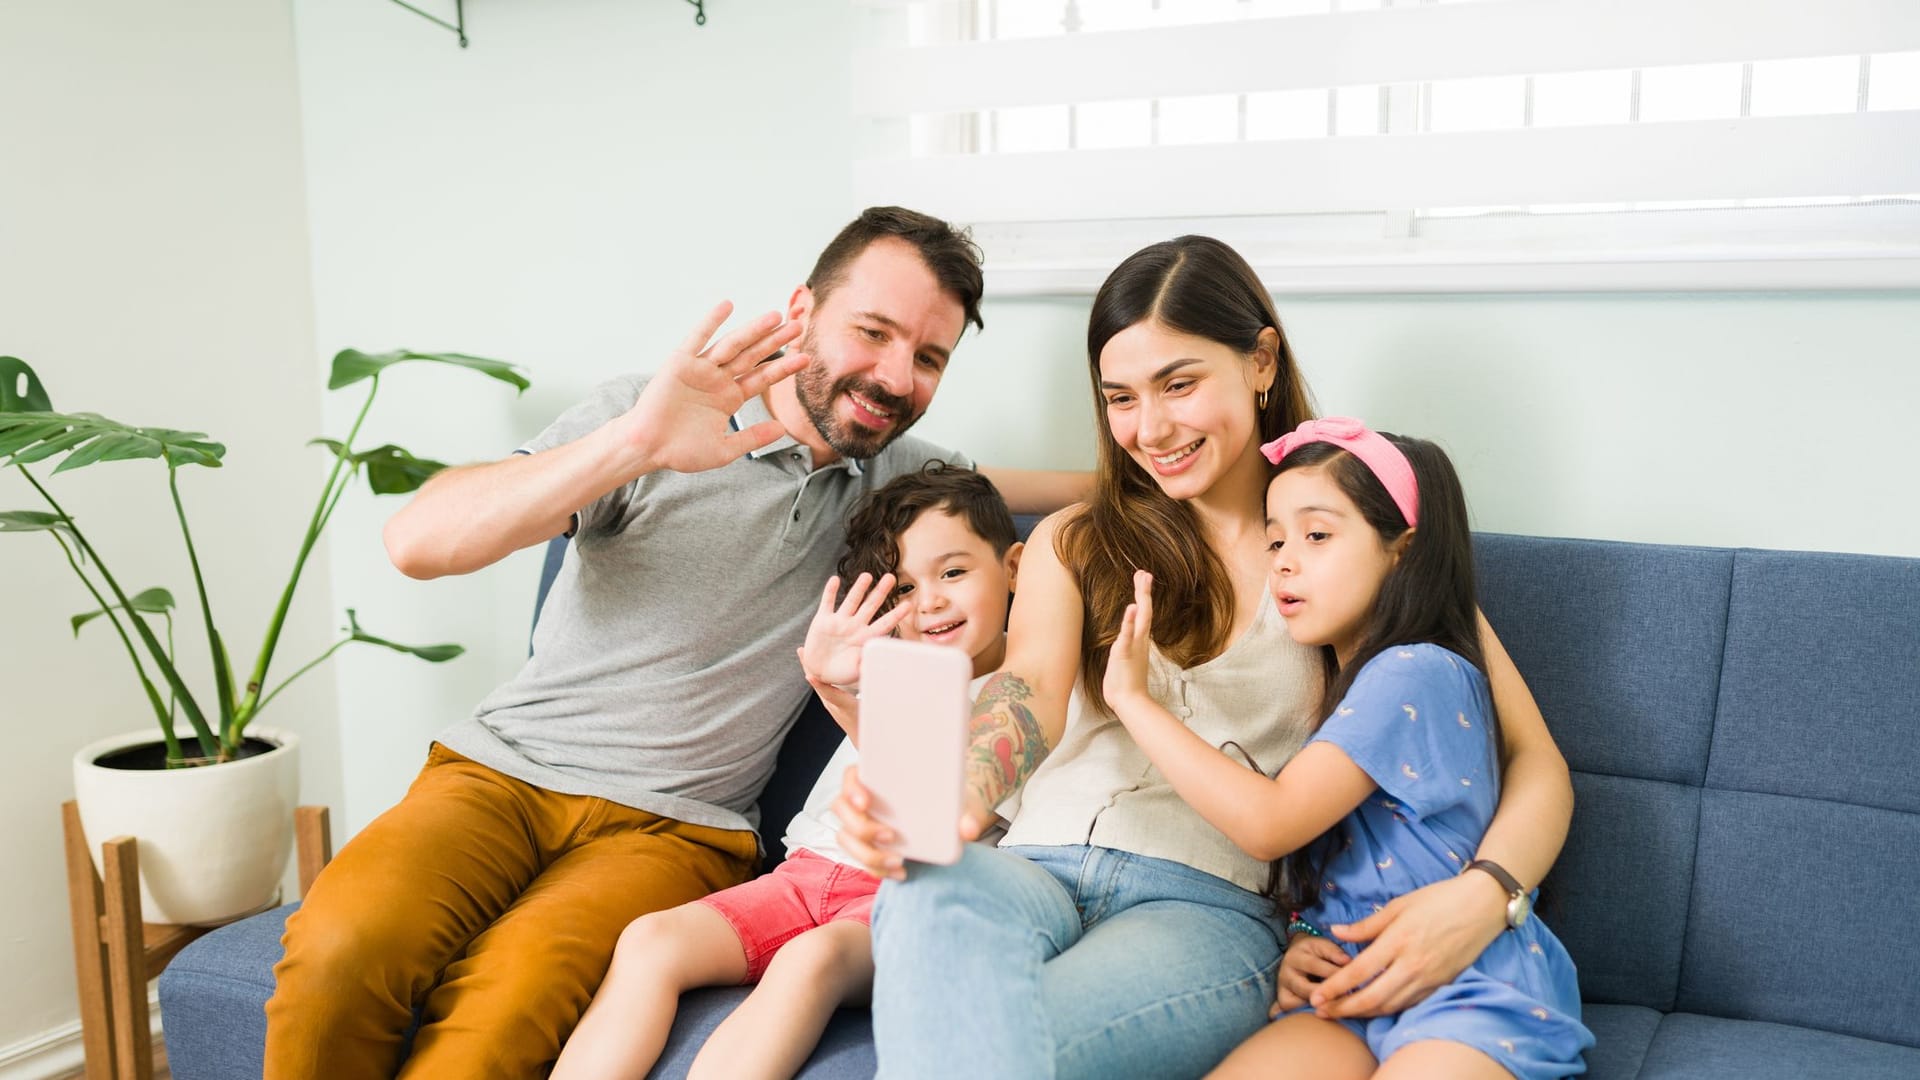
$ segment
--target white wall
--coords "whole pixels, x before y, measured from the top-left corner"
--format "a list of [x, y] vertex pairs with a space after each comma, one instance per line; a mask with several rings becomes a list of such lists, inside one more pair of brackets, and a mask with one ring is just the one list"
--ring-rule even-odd
[[[383, 389], [368, 430], [425, 455], [459, 463], [508, 453], [596, 382], [621, 370], [650, 369], [712, 303], [727, 297], [753, 313], [783, 305], [825, 239], [850, 216], [844, 64], [852, 20], [840, 5], [740, 0], [710, 7], [708, 25], [696, 28], [688, 4], [582, 0], [561, 5], [468, 5], [470, 49], [460, 50], [451, 34], [392, 5], [295, 2], [307, 152], [318, 339], [324, 349], [414, 347], [498, 356], [530, 367], [535, 388], [517, 400], [508, 388], [461, 372], [399, 369]], [[460, 641], [473, 652], [439, 669], [399, 656], [342, 656], [339, 691], [348, 768], [344, 823], [353, 830], [395, 801], [423, 760], [430, 736], [465, 713], [524, 658], [538, 558], [528, 553], [467, 579], [414, 583], [393, 572], [373, 538], [394, 503], [360, 498], [344, 505], [334, 552], [337, 603], [356, 606], [369, 629], [406, 641]], [[334, 424], [342, 423], [345, 400], [327, 403]]]
[[[749, 0], [710, 5], [708, 26], [696, 29], [685, 4], [608, 1], [469, 7], [472, 48], [391, 6], [295, 0], [312, 212], [318, 337], [323, 347], [412, 345], [497, 355], [531, 367], [536, 388], [519, 401], [471, 377], [402, 372], [377, 427], [420, 452], [469, 461], [502, 455], [607, 373], [649, 368], [710, 302], [727, 296], [756, 311], [782, 303], [831, 232], [852, 215], [845, 66], [857, 27], [842, 4]], [[1920, 399], [1920, 294], [1874, 295], [1635, 295], [1281, 298], [1281, 313], [1323, 408], [1443, 440], [1456, 454], [1482, 528], [1653, 541], [1836, 549], [1920, 555], [1920, 510], [1897, 497], [1907, 429]], [[370, 540], [390, 506], [359, 500], [335, 550], [336, 593], [381, 630], [410, 640], [462, 640], [474, 653], [442, 670], [369, 654], [340, 665], [348, 825], [360, 825], [399, 797], [433, 733], [462, 714], [521, 661], [537, 560], [527, 554], [468, 579], [419, 583], [399, 579]], [[964, 345], [922, 433], [999, 464], [1089, 466], [1092, 428], [1082, 346], [1087, 299], [989, 301], [986, 334]], [[1834, 417], [1845, 435], [1808, 438], [1801, 427]]]
[[[167, 4], [96, 0], [83, 4], [0, 4], [0, 353], [23, 357], [41, 373], [57, 408], [209, 432], [229, 447], [224, 469], [184, 471], [181, 482], [222, 629], [239, 664], [249, 666], [322, 480], [319, 452], [300, 445], [319, 431], [321, 370], [314, 353], [291, 19], [286, 5], [230, 0]], [[99, 622], [74, 641], [66, 617], [94, 606], [46, 537], [0, 535], [0, 725], [7, 751], [0, 759], [0, 865], [7, 868], [0, 903], [0, 1065], [47, 1067], [78, 1048], [69, 1042], [31, 1060], [16, 1048], [53, 1039], [77, 1016], [58, 806], [72, 795], [70, 758], [83, 743], [154, 723], [119, 641]], [[189, 604], [193, 589], [158, 462], [108, 464], [52, 478], [46, 466], [35, 473], [72, 512], [129, 591], [163, 584]], [[314, 677], [276, 700], [265, 720], [303, 736], [303, 795], [312, 801], [338, 802], [339, 771], [332, 682]], [[325, 550], [309, 570], [310, 593], [288, 622], [276, 669], [282, 676], [324, 648], [330, 625]], [[176, 633], [187, 670], [208, 672], [198, 615], [182, 613]], [[33, 491], [11, 470], [0, 470], [0, 509], [43, 509]]]

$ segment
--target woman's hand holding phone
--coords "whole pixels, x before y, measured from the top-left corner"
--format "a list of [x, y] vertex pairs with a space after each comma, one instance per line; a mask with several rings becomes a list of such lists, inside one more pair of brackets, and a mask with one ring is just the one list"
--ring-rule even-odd
[[[858, 764], [847, 767], [841, 789], [832, 806], [833, 812], [841, 824], [838, 840], [842, 849], [861, 863], [866, 870], [877, 877], [904, 880], [904, 860], [892, 846], [899, 840], [890, 829], [871, 815], [872, 795], [859, 780]], [[963, 813], [955, 827], [962, 842], [976, 841], [995, 816], [982, 798], [969, 784], [963, 798]]]

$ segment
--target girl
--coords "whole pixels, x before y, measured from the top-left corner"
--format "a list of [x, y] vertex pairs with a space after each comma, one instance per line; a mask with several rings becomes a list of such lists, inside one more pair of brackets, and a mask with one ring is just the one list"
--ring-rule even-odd
[[[1268, 590], [1262, 499], [1270, 469], [1259, 449], [1310, 416], [1306, 391], [1266, 289], [1240, 255], [1213, 238], [1189, 236], [1149, 246], [1125, 260], [1098, 290], [1088, 329], [1087, 353], [1100, 437], [1095, 496], [1040, 523], [1023, 559], [1004, 663], [975, 701], [968, 816], [960, 831], [970, 838], [993, 819], [986, 811], [1017, 790], [1021, 803], [998, 849], [972, 843], [954, 866], [902, 868], [853, 773], [836, 804], [843, 849], [888, 881], [875, 904], [874, 1032], [881, 1075], [926, 1080], [952, 1076], [1200, 1076], [1267, 1021], [1284, 927], [1267, 895], [1268, 862], [1240, 848], [1182, 800], [1112, 713], [1101, 691], [1109, 645], [1133, 592], [1133, 569], [1152, 570], [1163, 602], [1153, 626], [1156, 695], [1215, 746], [1231, 743], [1271, 766], [1287, 760], [1309, 735], [1324, 682], [1318, 653], [1290, 641]], [[1502, 928], [1503, 895], [1478, 881], [1451, 880], [1420, 890], [1347, 934], [1374, 943], [1323, 985], [1330, 991], [1367, 970], [1391, 969], [1328, 1011], [1399, 1009], [1460, 973]], [[1529, 880], [1546, 872], [1564, 839], [1572, 796], [1565, 766], [1513, 665], [1489, 633], [1484, 642], [1505, 725], [1507, 789], [1483, 850]]]
[[1266, 493], [1271, 594], [1294, 642], [1319, 649], [1329, 677], [1312, 738], [1272, 780], [1247, 768], [1191, 731], [1149, 695], [1148, 630], [1153, 624], [1152, 575], [1139, 571], [1103, 679], [1108, 704], [1179, 794], [1241, 848], [1264, 859], [1282, 859], [1283, 902], [1301, 912], [1289, 929], [1319, 936], [1326, 926], [1360, 920], [1413, 889], [1464, 874], [1511, 890], [1510, 931], [1500, 936], [1461, 974], [1411, 1009], [1362, 1022], [1293, 1011], [1243, 1044], [1214, 1073], [1219, 1077], [1561, 1077], [1585, 1071], [1580, 1053], [1594, 1041], [1579, 1019], [1579, 993], [1571, 960], [1550, 930], [1526, 917], [1528, 898], [1503, 866], [1475, 858], [1494, 813], [1499, 788], [1498, 728], [1478, 633], [1468, 521], [1458, 479], [1443, 453], [1431, 443], [1374, 433], [1350, 418], [1309, 421], [1261, 449], [1279, 467]]

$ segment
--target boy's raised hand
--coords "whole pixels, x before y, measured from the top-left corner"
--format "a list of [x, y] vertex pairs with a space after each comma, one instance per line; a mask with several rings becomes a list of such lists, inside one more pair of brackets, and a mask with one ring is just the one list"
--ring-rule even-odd
[[693, 473], [723, 466], [780, 438], [786, 432], [777, 420], [768, 420], [738, 432], [730, 431], [730, 418], [751, 398], [804, 368], [811, 358], [796, 352], [771, 361], [767, 359], [801, 335], [799, 322], [783, 322], [779, 312], [770, 312], [709, 344], [734, 308], [724, 301], [709, 313], [658, 369], [630, 411], [616, 421], [625, 441], [639, 452], [648, 472], [661, 469]]
[[844, 687], [859, 682], [861, 649], [868, 640], [890, 634], [913, 611], [911, 601], [903, 601], [876, 618], [876, 612], [892, 592], [896, 580], [894, 574], [884, 574], [876, 583], [869, 573], [861, 573], [848, 590], [846, 598], [836, 605], [841, 579], [836, 575], [828, 580], [799, 655], [809, 681]]
[[1152, 618], [1151, 573], [1137, 569], [1134, 576], [1135, 601], [1125, 609], [1117, 636], [1111, 648], [1102, 687], [1104, 695], [1110, 706], [1148, 698], [1147, 656]]

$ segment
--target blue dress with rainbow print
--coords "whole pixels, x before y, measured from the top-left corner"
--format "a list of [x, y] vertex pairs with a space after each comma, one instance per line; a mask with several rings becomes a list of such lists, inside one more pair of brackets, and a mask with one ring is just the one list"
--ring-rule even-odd
[[[1463, 658], [1439, 646], [1424, 644], [1386, 649], [1364, 665], [1344, 699], [1311, 740], [1336, 745], [1380, 786], [1336, 827], [1318, 902], [1301, 916], [1320, 929], [1365, 918], [1396, 897], [1457, 874], [1471, 861], [1496, 809], [1499, 779], [1489, 686], [1483, 674]], [[1583, 1072], [1582, 1052], [1593, 1044], [1593, 1035], [1581, 1022], [1576, 971], [1563, 945], [1537, 918], [1500, 935], [1466, 971], [1419, 1003], [1393, 1016], [1342, 1022], [1364, 1038], [1379, 1061], [1411, 1042], [1439, 1039], [1462, 1043], [1486, 1053], [1522, 1080], [1542, 1080]], [[1352, 955], [1361, 946], [1341, 944]]]

